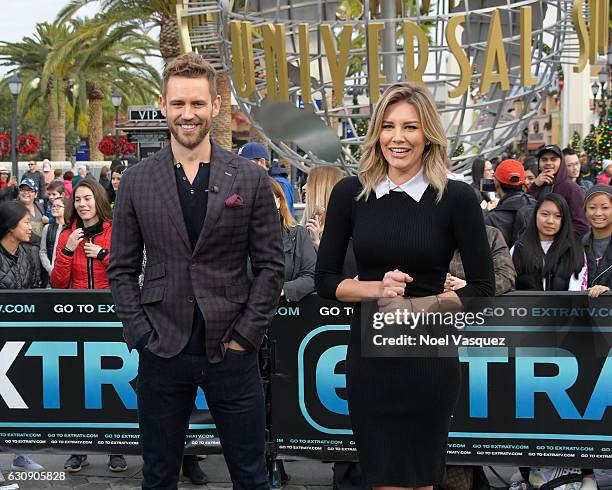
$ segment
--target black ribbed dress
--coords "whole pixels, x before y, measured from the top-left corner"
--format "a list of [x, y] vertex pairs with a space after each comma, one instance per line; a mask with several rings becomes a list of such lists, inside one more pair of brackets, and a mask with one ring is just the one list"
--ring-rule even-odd
[[[406, 296], [419, 297], [441, 293], [450, 261], [456, 248], [461, 252], [468, 285], [457, 292], [460, 297], [492, 296], [494, 292], [494, 270], [481, 211], [472, 189], [466, 183], [449, 181], [442, 201], [435, 203], [436, 192], [430, 185], [418, 203], [405, 192], [392, 192], [378, 199], [373, 191], [367, 201], [354, 199], [362, 188], [357, 177], [348, 177], [339, 182], [333, 190], [328, 207], [324, 232], [319, 249], [316, 273], [316, 288], [320, 296], [334, 299], [339, 282], [347, 278], [341, 273], [348, 242], [352, 239], [360, 281], [380, 281], [387, 271], [398, 269], [411, 275], [415, 280], [406, 286]], [[352, 321], [347, 360], [347, 382], [349, 411], [360, 460], [367, 483], [371, 485], [418, 487], [441, 483], [444, 477], [446, 448], [451, 415], [458, 397], [461, 383], [459, 365], [457, 358], [361, 358], [360, 337], [360, 309], [357, 305]]]

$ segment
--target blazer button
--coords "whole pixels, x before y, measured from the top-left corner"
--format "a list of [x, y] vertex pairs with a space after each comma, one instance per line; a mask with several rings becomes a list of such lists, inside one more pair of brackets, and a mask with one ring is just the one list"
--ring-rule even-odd
[[195, 300], [194, 296], [188, 296], [187, 298], [188, 302], [193, 303]]

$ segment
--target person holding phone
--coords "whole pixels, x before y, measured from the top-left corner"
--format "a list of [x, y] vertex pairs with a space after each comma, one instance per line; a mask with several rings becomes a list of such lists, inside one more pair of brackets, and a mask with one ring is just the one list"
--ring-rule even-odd
[[321, 238], [325, 225], [326, 209], [332, 190], [336, 183], [340, 181], [344, 175], [339, 168], [326, 165], [314, 167], [309, 172], [306, 184], [304, 185], [305, 193], [305, 204], [306, 204], [302, 218], [302, 224], [309, 231], [315, 250], [318, 250]]
[[472, 186], [474, 189], [482, 209], [487, 209], [490, 203], [495, 200], [494, 173], [492, 163], [488, 160], [481, 158], [475, 158], [472, 164]]

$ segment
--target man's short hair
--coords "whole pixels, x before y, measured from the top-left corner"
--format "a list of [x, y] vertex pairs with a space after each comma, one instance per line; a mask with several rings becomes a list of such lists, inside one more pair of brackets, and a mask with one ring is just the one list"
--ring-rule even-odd
[[569, 147], [567, 147], [562, 150], [562, 152], [563, 156], [574, 155], [578, 155], [576, 151], [573, 149]]
[[191, 78], [207, 78], [209, 85], [212, 100], [217, 97], [216, 78], [216, 71], [214, 67], [200, 55], [194, 52], [190, 52], [179, 56], [174, 59], [167, 64], [163, 71], [162, 95], [165, 97], [166, 93], [166, 89], [168, 82], [171, 77], [176, 76]]

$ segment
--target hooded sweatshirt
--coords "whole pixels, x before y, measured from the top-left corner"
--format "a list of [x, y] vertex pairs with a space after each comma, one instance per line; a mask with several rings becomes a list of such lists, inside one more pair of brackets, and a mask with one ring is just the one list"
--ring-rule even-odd
[[555, 175], [553, 183], [541, 186], [537, 186], [534, 182], [528, 190], [528, 193], [538, 199], [552, 192], [559, 194], [564, 197], [568, 204], [572, 218], [574, 229], [577, 235], [582, 236], [586, 234], [589, 230], [583, 208], [584, 190], [569, 178], [566, 165], [562, 157], [558, 171]]
[[291, 185], [287, 178], [288, 176], [288, 170], [283, 167], [279, 165], [272, 165], [269, 171], [269, 175], [277, 181], [282, 186], [287, 202], [291, 215], [294, 216], [294, 201], [293, 190]]

